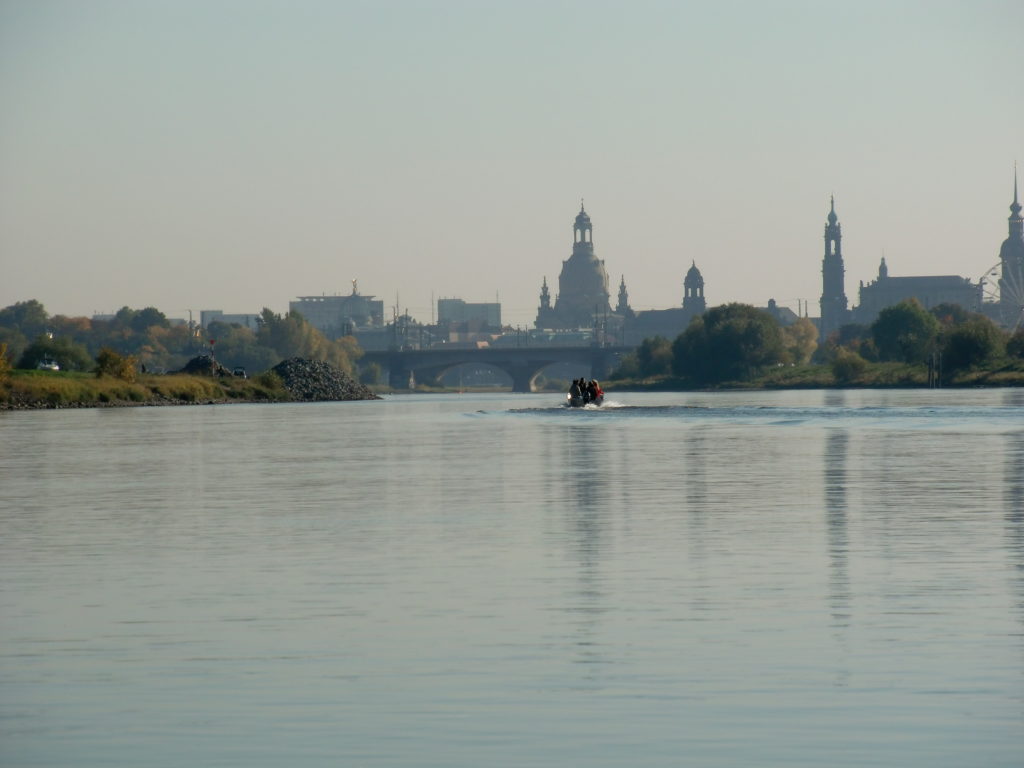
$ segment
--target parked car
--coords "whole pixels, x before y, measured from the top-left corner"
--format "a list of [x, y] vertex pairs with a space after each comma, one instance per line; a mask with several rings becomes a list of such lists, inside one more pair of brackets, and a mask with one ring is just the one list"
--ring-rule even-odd
[[247, 376], [246, 371], [244, 367], [235, 367], [232, 372], [232, 375], [246, 380]]
[[43, 370], [60, 371], [60, 366], [56, 361], [50, 358], [44, 358], [38, 362], [37, 369]]

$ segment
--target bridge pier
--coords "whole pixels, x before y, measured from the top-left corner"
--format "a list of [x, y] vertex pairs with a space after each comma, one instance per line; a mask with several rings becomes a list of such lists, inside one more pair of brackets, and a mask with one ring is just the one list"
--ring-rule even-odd
[[388, 375], [388, 380], [389, 386], [393, 389], [400, 390], [411, 389], [415, 387], [415, 379], [412, 370], [406, 367], [398, 365], [393, 365], [389, 368]]
[[534, 381], [537, 375], [538, 371], [535, 366], [527, 364], [514, 366], [508, 365], [502, 366], [505, 371], [511, 376], [513, 384], [512, 389], [513, 393], [529, 393], [534, 392]]

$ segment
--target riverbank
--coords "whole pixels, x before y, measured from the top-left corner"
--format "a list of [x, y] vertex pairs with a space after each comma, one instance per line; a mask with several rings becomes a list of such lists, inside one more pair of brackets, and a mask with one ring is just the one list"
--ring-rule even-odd
[[[644, 379], [610, 380], [601, 385], [608, 391], [653, 391], [734, 390], [740, 389], [763, 390], [788, 389], [839, 389], [925, 388], [929, 386], [928, 366], [896, 363], [868, 363], [862, 371], [846, 378], [837, 378], [831, 366], [824, 365], [783, 366], [771, 369], [747, 380], [724, 382], [714, 385], [698, 385], [682, 377], [664, 376]], [[942, 376], [941, 387], [1024, 387], [1024, 361], [1015, 361], [989, 369], [972, 369]]]
[[179, 373], [162, 375], [139, 375], [131, 382], [108, 376], [98, 377], [92, 373], [13, 370], [0, 382], [0, 410], [188, 405], [228, 403], [259, 403], [377, 399], [377, 395], [339, 372], [320, 370], [327, 364], [293, 360], [282, 363], [281, 374], [271, 371], [249, 379], [230, 376], [211, 376]]

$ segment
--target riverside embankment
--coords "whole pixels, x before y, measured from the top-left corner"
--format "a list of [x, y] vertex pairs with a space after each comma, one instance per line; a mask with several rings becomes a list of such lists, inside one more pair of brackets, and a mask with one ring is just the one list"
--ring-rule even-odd
[[231, 376], [178, 373], [162, 375], [140, 374], [133, 381], [81, 372], [11, 371], [0, 383], [0, 410], [185, 405], [224, 403], [257, 403], [358, 400], [378, 399], [372, 391], [332, 365], [318, 361], [291, 358], [265, 373], [250, 379]]

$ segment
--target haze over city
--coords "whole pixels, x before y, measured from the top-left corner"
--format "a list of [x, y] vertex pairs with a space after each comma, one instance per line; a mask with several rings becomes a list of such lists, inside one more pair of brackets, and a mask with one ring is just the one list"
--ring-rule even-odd
[[361, 290], [428, 322], [432, 296], [501, 302], [506, 324], [533, 324], [542, 278], [553, 284], [572, 246], [572, 221], [583, 198], [594, 223], [594, 245], [615, 287], [624, 274], [633, 308], [678, 307], [686, 268], [695, 260], [706, 280], [708, 303], [807, 300], [814, 315], [821, 292], [822, 229], [832, 193], [843, 229], [847, 293], [855, 304], [857, 282], [873, 279], [883, 254], [893, 275], [956, 274], [976, 280], [996, 262], [1012, 195], [1014, 162], [1024, 163], [1023, 6], [1016, 2], [773, 2], [678, 3], [522, 2], [174, 2], [3, 0], [0, 11], [0, 306], [35, 298], [54, 314], [83, 315], [151, 305], [176, 318], [211, 307], [233, 312], [283, 311], [296, 296]]

